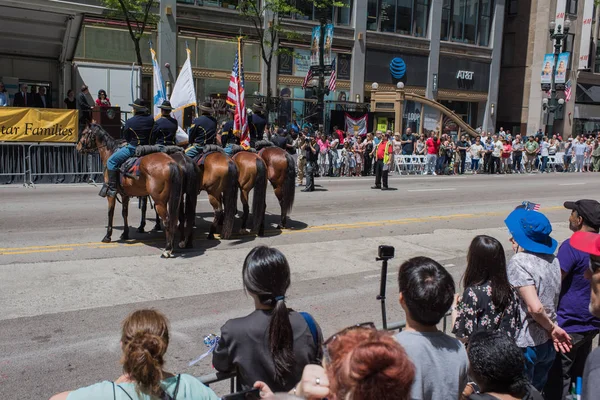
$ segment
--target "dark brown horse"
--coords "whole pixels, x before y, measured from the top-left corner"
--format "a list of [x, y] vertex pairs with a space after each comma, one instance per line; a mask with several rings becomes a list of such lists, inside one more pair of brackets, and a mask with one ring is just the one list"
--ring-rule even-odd
[[222, 226], [221, 234], [221, 238], [226, 239], [230, 239], [233, 232], [234, 223], [236, 214], [238, 183], [238, 171], [235, 162], [223, 152], [217, 151], [207, 154], [204, 158], [202, 166], [198, 160], [199, 171], [198, 176], [198, 187], [199, 191], [203, 190], [207, 192], [209, 201], [214, 211], [214, 218], [209, 231], [208, 239], [213, 239], [218, 226]]
[[[122, 213], [124, 220], [124, 229], [121, 239], [125, 240], [129, 239], [127, 218], [128, 212], [129, 199], [134, 196], [141, 197], [149, 195], [153, 199], [157, 213], [164, 222], [166, 238], [166, 247], [161, 256], [167, 258], [172, 256], [173, 246], [179, 213], [179, 209], [182, 193], [182, 170], [171, 157], [163, 153], [155, 153], [141, 157], [139, 179], [133, 179], [125, 176], [121, 181], [122, 207]], [[118, 149], [119, 145], [100, 125], [94, 124], [85, 127], [76, 149], [83, 153], [98, 151], [104, 166], [111, 155]], [[116, 197], [108, 196], [108, 224], [106, 236], [101, 240], [106, 243], [111, 241], [113, 226], [113, 220]]]
[[240, 232], [245, 232], [249, 211], [249, 193], [254, 188], [252, 209], [253, 219], [253, 230], [260, 236], [264, 236], [264, 220], [266, 207], [267, 169], [265, 163], [258, 154], [246, 151], [238, 151], [232, 156], [235, 162], [239, 173], [238, 181], [240, 189], [240, 197], [243, 207], [242, 223]]
[[281, 148], [272, 146], [263, 148], [258, 153], [264, 161], [267, 167], [267, 173], [268, 179], [271, 183], [274, 189], [275, 194], [279, 202], [281, 210], [281, 222], [278, 226], [279, 229], [286, 228], [287, 220], [287, 216], [291, 211], [293, 206], [295, 195], [295, 183], [296, 173], [294, 160], [291, 155]]

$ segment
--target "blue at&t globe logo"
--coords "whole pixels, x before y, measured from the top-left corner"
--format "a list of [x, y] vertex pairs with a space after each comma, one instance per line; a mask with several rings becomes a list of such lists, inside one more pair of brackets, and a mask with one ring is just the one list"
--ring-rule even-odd
[[403, 59], [399, 57], [393, 58], [389, 65], [390, 72], [393, 78], [395, 79], [399, 79], [403, 78], [406, 72], [406, 65]]

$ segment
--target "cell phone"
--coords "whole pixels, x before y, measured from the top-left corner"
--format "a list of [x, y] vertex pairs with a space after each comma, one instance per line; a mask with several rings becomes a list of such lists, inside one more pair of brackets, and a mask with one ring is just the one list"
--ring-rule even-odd
[[220, 399], [225, 400], [260, 400], [260, 390], [257, 388], [252, 388], [254, 389], [250, 389], [234, 393], [227, 395], [225, 395]]

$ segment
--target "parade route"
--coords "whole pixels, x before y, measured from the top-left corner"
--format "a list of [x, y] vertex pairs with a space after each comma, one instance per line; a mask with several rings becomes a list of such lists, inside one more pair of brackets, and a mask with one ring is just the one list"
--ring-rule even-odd
[[[38, 185], [34, 188], [0, 186], [0, 388], [1, 393], [11, 393], [11, 398], [30, 399], [48, 398], [52, 393], [119, 376], [119, 332], [121, 319], [134, 308], [153, 307], [165, 312], [172, 324], [172, 340], [167, 359], [168, 369], [200, 375], [212, 372], [208, 359], [191, 368], [186, 364], [205, 350], [202, 340], [208, 333], [217, 333], [226, 319], [247, 314], [252, 308], [252, 300], [246, 297], [241, 286], [241, 266], [249, 249], [260, 244], [278, 247], [288, 258], [292, 271], [292, 286], [288, 295], [290, 308], [311, 312], [321, 325], [326, 336], [350, 324], [365, 321], [381, 322], [380, 304], [374, 299], [378, 292], [380, 264], [374, 260], [380, 243], [396, 247], [396, 258], [391, 261], [388, 279], [388, 314], [391, 321], [404, 319], [397, 303], [396, 269], [403, 260], [418, 255], [427, 255], [445, 264], [459, 283], [466, 262], [465, 254], [474, 235], [486, 234], [499, 238], [510, 256], [509, 234], [502, 223], [507, 214], [525, 199], [539, 204], [554, 226], [554, 236], [559, 242], [569, 237], [568, 222], [569, 211], [562, 207], [563, 201], [600, 197], [596, 174], [540, 174], [534, 175], [431, 177], [391, 177], [389, 186], [398, 189], [385, 192], [370, 189], [372, 178], [317, 178], [317, 191], [310, 193], [297, 192], [289, 230], [274, 229], [280, 213], [270, 186], [268, 192], [266, 237], [237, 233], [231, 241], [205, 240], [212, 213], [203, 193], [198, 204], [195, 249], [177, 252], [174, 259], [159, 258], [165, 240], [162, 233], [136, 233], [140, 214], [135, 201], [130, 206], [131, 241], [118, 241], [122, 228], [119, 205], [115, 211], [114, 243], [99, 242], [105, 233], [106, 201], [97, 196], [98, 188], [88, 185]], [[145, 229], [153, 227], [153, 213]]]

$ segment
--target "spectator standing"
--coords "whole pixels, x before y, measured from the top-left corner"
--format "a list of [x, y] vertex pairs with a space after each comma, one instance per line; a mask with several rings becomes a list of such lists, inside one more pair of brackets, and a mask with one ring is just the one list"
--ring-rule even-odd
[[546, 169], [548, 161], [549, 155], [549, 151], [550, 145], [546, 136], [544, 136], [541, 141], [539, 150], [541, 157], [541, 163], [540, 172], [542, 173], [547, 172]]
[[586, 139], [586, 144], [587, 148], [584, 155], [584, 172], [591, 172], [591, 161], [593, 149], [592, 143], [590, 139], [588, 139], [587, 141]]
[[507, 139], [506, 139], [501, 142], [503, 142], [502, 157], [502, 172], [506, 174], [511, 173], [512, 169], [511, 167], [510, 158], [512, 154], [512, 150], [513, 152], [511, 141]]
[[578, 140], [576, 140], [572, 147], [572, 153], [575, 157], [576, 163], [576, 172], [583, 172], [585, 153], [587, 150], [587, 146], [582, 138]]
[[319, 160], [318, 158], [319, 166], [318, 175], [323, 176], [327, 175], [327, 170], [328, 166], [327, 161], [327, 155], [329, 151], [330, 143], [327, 139], [324, 133], [319, 136], [320, 137], [317, 143], [319, 147]]
[[393, 150], [394, 156], [397, 156], [402, 155], [402, 144], [401, 137], [400, 133], [396, 132], [394, 135], [394, 139], [392, 140], [393, 146]]
[[313, 135], [309, 133], [306, 135], [306, 139], [304, 144], [301, 150], [304, 152], [306, 161], [306, 184], [305, 189], [301, 190], [304, 192], [310, 192], [314, 191], [314, 177], [315, 173], [319, 168], [317, 163], [320, 152], [320, 147]]
[[479, 388], [478, 392], [470, 395], [468, 400], [489, 400], [510, 399], [543, 400], [541, 394], [533, 387], [529, 383], [525, 374], [524, 360], [521, 352], [512, 340], [501, 332], [493, 331], [484, 331], [473, 334], [468, 347], [469, 367], [469, 373]]
[[556, 308], [561, 285], [561, 277], [559, 261], [553, 254], [557, 246], [557, 242], [551, 238], [552, 227], [547, 218], [539, 212], [517, 208], [506, 218], [505, 223], [511, 235], [511, 240], [515, 254], [510, 260], [507, 270], [510, 283], [517, 289], [520, 298], [522, 327], [517, 336], [516, 343], [522, 350], [526, 361], [526, 372], [529, 380], [536, 389], [542, 390], [546, 382], [549, 370], [555, 360], [555, 351], [569, 352], [571, 340], [568, 334], [556, 324]]
[[416, 143], [416, 154], [421, 156], [426, 154], [426, 146], [425, 142], [426, 142], [425, 136], [424, 134], [420, 136]]
[[400, 266], [398, 278], [400, 295], [399, 301], [406, 315], [406, 328], [395, 336], [398, 341], [404, 348], [415, 367], [415, 379], [411, 393], [411, 399], [438, 400], [458, 399], [466, 385], [468, 364], [466, 352], [462, 343], [437, 329], [437, 325], [444, 317], [452, 305], [455, 289], [453, 278], [447, 270], [434, 260], [426, 257], [417, 257], [407, 260]]
[[297, 162], [298, 170], [298, 186], [302, 185], [305, 173], [306, 163], [306, 153], [304, 150], [304, 146], [306, 142], [306, 136], [303, 132], [299, 132], [298, 138], [296, 142], [296, 146], [298, 157], [298, 164]]
[[364, 160], [364, 176], [370, 176], [372, 173], [373, 156], [372, 155], [374, 147], [373, 137], [372, 133], [367, 133], [366, 139], [364, 143], [364, 150], [363, 154]]
[[338, 136], [337, 137], [338, 141], [340, 145], [340, 147], [344, 145], [345, 142], [344, 133], [338, 126], [335, 126], [333, 127], [334, 135]]
[[359, 136], [354, 144], [353, 149], [354, 147], [355, 166], [354, 176], [361, 176], [362, 172], [363, 164], [363, 155], [364, 149], [363, 142], [363, 138]]
[[38, 108], [51, 108], [47, 100], [47, 91], [46, 87], [42, 86], [39, 87], [38, 98], [38, 105], [37, 103]]
[[227, 321], [221, 329], [221, 336], [216, 349], [213, 354], [213, 365], [217, 371], [225, 372], [238, 371], [238, 379], [244, 389], [252, 388], [256, 381], [264, 381], [268, 386], [276, 391], [290, 391], [300, 379], [304, 368], [308, 364], [320, 363], [322, 336], [319, 327], [309, 314], [296, 312], [287, 308], [285, 296], [291, 282], [289, 265], [284, 255], [276, 249], [263, 246], [258, 246], [251, 250], [244, 262], [242, 273], [244, 288], [254, 300], [255, 310], [247, 316]]
[[440, 140], [439, 133], [432, 131], [429, 137], [426, 142], [427, 151], [426, 162], [426, 174], [431, 175], [436, 175], [435, 168], [436, 167], [437, 155], [439, 151], [441, 142]]
[[106, 92], [103, 88], [98, 91], [98, 97], [95, 102], [96, 106], [101, 107], [110, 107], [111, 105], [110, 101], [107, 96]]
[[25, 82], [20, 85], [20, 91], [14, 95], [13, 103], [13, 107], [35, 107], [35, 102], [33, 96], [33, 94], [28, 92], [28, 86]]
[[[582, 376], [586, 360], [592, 349], [592, 342], [600, 330], [600, 319], [593, 316], [589, 311], [590, 297], [590, 281], [584, 277], [590, 265], [590, 255], [571, 246], [571, 239], [567, 239], [560, 247], [558, 253], [562, 278], [562, 284], [558, 302], [557, 317], [558, 325], [562, 328], [571, 336], [573, 345], [571, 351], [564, 354], [558, 353], [551, 370], [545, 390], [547, 400], [562, 400], [568, 395], [572, 383], [576, 383], [576, 378]], [[600, 204], [595, 200], [584, 200], [573, 202], [564, 202], [565, 208], [572, 210], [569, 219], [569, 228], [574, 232], [589, 232], [598, 233], [600, 228]]]
[[66, 108], [69, 109], [76, 109], [76, 104], [74, 92], [72, 89], [69, 89], [67, 93], [67, 97], [65, 98], [63, 102]]
[[77, 97], [77, 108], [79, 111], [79, 121], [80, 129], [86, 125], [84, 124], [91, 122], [91, 114], [92, 108], [88, 102], [87, 97], [89, 94], [89, 88], [84, 84], [81, 88], [80, 92]]
[[0, 107], [5, 107], [9, 106], [9, 96], [6, 90], [4, 83], [0, 81]]
[[526, 160], [525, 159], [526, 172], [533, 172], [534, 164], [537, 159], [537, 155], [539, 151], [539, 144], [535, 141], [533, 136], [530, 136], [525, 144], [524, 144]]
[[466, 136], [462, 136], [461, 138], [462, 139], [457, 142], [457, 152], [460, 156], [460, 166], [458, 171], [460, 175], [464, 174], [465, 170], [466, 158], [467, 151], [468, 151], [470, 147], [470, 143], [466, 140]]
[[487, 136], [486, 140], [483, 146], [484, 146], [484, 172], [487, 173], [491, 173], [492, 154], [494, 149], [494, 143], [492, 137], [488, 136]]
[[483, 152], [483, 147], [481, 143], [481, 138], [478, 136], [475, 141], [475, 143], [470, 146], [469, 150], [471, 157], [471, 171], [473, 175], [478, 173], [481, 156]]
[[416, 143], [416, 138], [413, 134], [411, 128], [409, 127], [410, 128], [406, 128], [406, 130], [402, 137], [401, 144], [402, 142], [402, 155], [413, 155], [415, 151], [414, 147], [415, 141]]
[[592, 152], [592, 172], [596, 172], [600, 171], [600, 148], [598, 140], [594, 140], [594, 148]]
[[203, 384], [197, 378], [187, 374], [181, 374], [175, 375], [164, 370], [164, 359], [169, 343], [169, 335], [168, 322], [165, 316], [156, 310], [138, 310], [129, 315], [123, 322], [122, 327], [121, 343], [123, 374], [115, 382], [105, 381], [70, 392], [66, 392], [53, 396], [50, 400], [74, 400], [107, 399], [123, 400], [135, 398], [154, 399], [163, 399], [170, 398], [180, 400], [219, 400], [214, 392]]
[[[574, 249], [582, 251], [590, 255], [590, 261], [588, 270], [586, 270], [585, 277], [591, 281], [591, 294], [589, 306], [589, 310], [595, 317], [600, 318], [600, 235], [589, 232], [577, 232], [571, 237], [570, 242]], [[581, 398], [585, 400], [597, 398], [598, 390], [598, 382], [600, 382], [600, 348], [596, 348], [587, 359], [583, 375], [583, 389]]]
[[573, 139], [573, 138], [569, 137], [567, 143], [565, 146], [564, 154], [563, 158], [564, 164], [564, 171], [562, 172], [566, 173], [569, 172], [569, 168], [572, 162]]
[[484, 235], [478, 235], [471, 241], [467, 256], [467, 265], [463, 279], [464, 291], [462, 295], [456, 295], [456, 304], [453, 310], [453, 328], [452, 333], [463, 342], [467, 342], [475, 332], [484, 331], [502, 331], [510, 337], [514, 339], [521, 326], [519, 303], [517, 295], [508, 280], [504, 248], [498, 240], [492, 237]]
[[330, 144], [329, 151], [328, 150], [329, 168], [327, 175], [332, 177], [339, 176], [339, 159], [338, 148], [340, 143], [338, 138], [335, 133], [329, 140]]
[[501, 159], [504, 146], [503, 142], [502, 142], [498, 136], [494, 135], [493, 139], [494, 147], [492, 153], [492, 157], [490, 169], [490, 174], [495, 174], [493, 173], [500, 174], [501, 172]]
[[523, 143], [522, 145], [520, 136], [517, 136], [512, 147], [513, 155], [513, 159], [512, 168], [515, 173], [521, 173], [522, 167], [523, 150], [524, 148]]
[[377, 145], [374, 150], [375, 156], [375, 186], [370, 188], [375, 189], [388, 190], [388, 176], [391, 165], [392, 157], [393, 153], [392, 148], [392, 144], [389, 140], [389, 130]]

